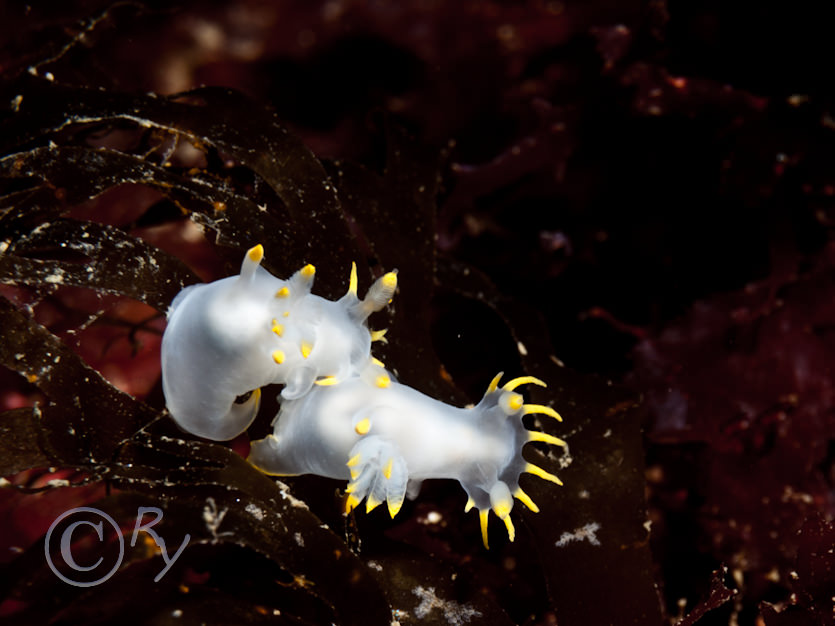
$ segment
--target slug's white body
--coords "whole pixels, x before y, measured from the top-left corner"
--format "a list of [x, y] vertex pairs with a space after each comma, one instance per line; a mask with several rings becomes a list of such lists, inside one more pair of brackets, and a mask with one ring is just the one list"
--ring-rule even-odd
[[[245, 430], [256, 416], [262, 385], [284, 384], [274, 434], [253, 443], [249, 460], [265, 473], [284, 475], [311, 473], [349, 481], [346, 509], [353, 509], [365, 498], [367, 511], [386, 501], [392, 518], [399, 511], [406, 496], [416, 496], [423, 479], [457, 478], [468, 495], [467, 510], [475, 506], [479, 510], [483, 540], [487, 546], [487, 522], [490, 509], [505, 522], [511, 541], [515, 533], [509, 514], [516, 496], [532, 510], [539, 510], [519, 486], [519, 475], [525, 471], [561, 485], [558, 478], [524, 460], [521, 448], [530, 440], [565, 446], [560, 438], [523, 428], [522, 416], [537, 412], [560, 420], [553, 408], [525, 403], [515, 389], [524, 383], [545, 384], [534, 377], [518, 377], [499, 388], [500, 375], [493, 380], [481, 401], [472, 408], [455, 408], [397, 382], [370, 354], [371, 341], [384, 335], [368, 331], [365, 321], [369, 314], [387, 305], [396, 287], [396, 275], [390, 272], [376, 281], [362, 301], [356, 296], [356, 273], [353, 269], [348, 293], [336, 302], [310, 294], [314, 271], [309, 265], [284, 282], [259, 266], [264, 250], [258, 245], [247, 253], [239, 276], [187, 288], [173, 302], [162, 344], [163, 387], [171, 416], [185, 431], [216, 440], [231, 439]], [[253, 392], [243, 403], [235, 400], [248, 392]]]
[[[357, 298], [354, 277], [351, 289], [338, 301], [330, 301], [310, 293], [315, 271], [312, 265], [305, 266], [286, 282], [277, 278], [259, 266], [264, 250], [259, 246], [247, 252], [240, 275], [186, 288], [176, 297], [170, 309], [161, 349], [163, 388], [168, 408], [175, 421], [186, 431], [209, 439], [228, 440], [242, 433], [251, 423], [257, 413], [261, 387], [270, 384], [285, 384], [282, 397], [290, 399], [302, 396], [321, 378], [346, 378], [367, 366], [370, 359], [371, 335], [364, 321], [370, 313], [383, 307], [390, 300], [396, 286], [396, 276], [390, 272], [375, 283], [364, 300]], [[236, 403], [237, 397], [253, 392], [244, 403]]]

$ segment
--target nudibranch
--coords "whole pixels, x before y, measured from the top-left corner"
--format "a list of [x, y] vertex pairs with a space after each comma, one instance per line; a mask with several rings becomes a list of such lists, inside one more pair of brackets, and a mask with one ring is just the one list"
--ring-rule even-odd
[[[282, 397], [287, 400], [302, 398], [315, 384], [327, 385], [352, 376], [371, 367], [370, 342], [381, 335], [370, 332], [365, 321], [370, 314], [383, 308], [391, 300], [397, 285], [396, 272], [390, 272], [379, 278], [361, 300], [357, 295], [356, 267], [352, 267], [348, 292], [335, 302], [310, 293], [316, 268], [307, 264], [287, 280], [278, 279], [260, 265], [264, 254], [263, 246], [257, 245], [246, 252], [239, 275], [188, 287], [179, 293], [170, 307], [161, 349], [163, 391], [169, 412], [180, 427], [192, 434], [215, 440], [228, 440], [242, 433], [252, 422], [258, 411], [261, 387], [270, 384], [283, 384]], [[248, 394], [244, 402], [235, 402]]]
[[282, 401], [273, 434], [252, 443], [249, 461], [266, 473], [276, 475], [314, 474], [348, 481], [346, 509], [353, 509], [365, 498], [367, 512], [386, 501], [390, 515], [395, 517], [407, 495], [415, 498], [423, 480], [435, 478], [457, 478], [468, 496], [465, 510], [478, 509], [485, 548], [490, 509], [505, 523], [511, 542], [516, 534], [510, 516], [514, 496], [535, 512], [539, 509], [519, 485], [519, 475], [526, 472], [561, 485], [560, 479], [522, 458], [522, 447], [530, 441], [565, 446], [565, 441], [545, 433], [526, 429], [522, 419], [525, 414], [537, 413], [562, 420], [552, 407], [526, 403], [515, 389], [523, 384], [546, 385], [541, 380], [528, 376], [516, 378], [499, 388], [500, 374], [493, 379], [481, 401], [472, 408], [456, 408], [393, 380], [385, 370], [371, 368], [334, 386], [312, 388], [306, 395]]

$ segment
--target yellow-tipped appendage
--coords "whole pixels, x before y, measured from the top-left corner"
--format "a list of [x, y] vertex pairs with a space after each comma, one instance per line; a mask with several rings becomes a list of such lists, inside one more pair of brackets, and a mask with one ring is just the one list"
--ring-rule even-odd
[[533, 442], [542, 442], [553, 445], [564, 447], [567, 445], [565, 441], [559, 438], [543, 432], [537, 431], [528, 431], [528, 441]]
[[352, 262], [350, 274], [349, 278], [349, 282], [348, 293], [352, 294], [355, 296], [357, 295], [358, 283], [356, 263]]
[[302, 341], [300, 347], [300, 351], [303, 357], [303, 358], [307, 359], [310, 355], [313, 349], [313, 345], [309, 342], [305, 341]]
[[272, 354], [273, 361], [277, 364], [281, 364], [284, 362], [285, 358], [285, 353], [281, 350], [275, 350]]
[[310, 279], [314, 277], [316, 271], [315, 266], [311, 264], [306, 264], [300, 271], [301, 275], [306, 279]]
[[512, 391], [523, 384], [533, 384], [544, 387], [547, 386], [545, 382], [533, 376], [523, 376], [512, 379], [503, 386], [503, 390], [508, 391]]
[[388, 343], [385, 337], [388, 329], [383, 329], [381, 330], [371, 330], [370, 333], [371, 337], [371, 341], [374, 342], [380, 341], [384, 343]]
[[339, 379], [335, 376], [326, 376], [326, 377], [316, 380], [314, 384], [321, 386], [330, 386], [335, 385], [340, 383]]
[[359, 435], [364, 435], [369, 432], [371, 427], [371, 423], [370, 419], [366, 417], [361, 420], [356, 424], [355, 428], [355, 432]]
[[256, 263], [260, 263], [264, 256], [264, 249], [262, 245], [258, 244], [248, 250], [246, 254], [250, 261]]
[[556, 484], [562, 486], [563, 482], [558, 477], [531, 463], [527, 463], [523, 472], [529, 473], [538, 477]]
[[493, 393], [497, 389], [502, 376], [503, 376], [503, 372], [499, 372], [493, 379], [488, 386], [486, 394]]
[[375, 385], [379, 388], [383, 389], [390, 386], [391, 380], [389, 376], [385, 374], [380, 374], [382, 375], [377, 376], [375, 380]]
[[563, 421], [561, 416], [552, 408], [548, 406], [536, 404], [524, 404], [522, 407], [524, 414], [543, 414], [559, 421]]
[[277, 298], [285, 298], [289, 297], [290, 293], [288, 287], [284, 286], [279, 289], [275, 294], [276, 299]]
[[361, 460], [361, 456], [360, 454], [356, 454], [356, 455], [352, 457], [347, 461], [346, 465], [350, 468], [354, 467], [359, 464]]
[[388, 460], [387, 464], [384, 466], [382, 471], [384, 476], [387, 480], [391, 478], [394, 458]]
[[521, 488], [517, 488], [517, 489], [513, 495], [521, 502], [526, 505], [528, 509], [537, 514], [540, 510], [539, 508], [526, 492], [524, 492]]
[[488, 533], [488, 523], [489, 509], [482, 509], [484, 510], [479, 510], [480, 526], [483, 543], [484, 547], [489, 550]]

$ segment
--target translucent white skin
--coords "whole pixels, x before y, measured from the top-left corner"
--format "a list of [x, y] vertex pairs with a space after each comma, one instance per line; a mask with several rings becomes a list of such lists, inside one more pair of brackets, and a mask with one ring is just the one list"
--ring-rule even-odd
[[[176, 423], [187, 432], [214, 440], [229, 440], [247, 429], [257, 413], [261, 387], [268, 384], [285, 384], [281, 396], [290, 399], [302, 396], [322, 377], [346, 378], [366, 367], [370, 358], [371, 335], [364, 321], [370, 312], [383, 307], [389, 300], [395, 287], [374, 285], [365, 300], [357, 299], [352, 273], [352, 289], [338, 301], [330, 301], [310, 293], [314, 269], [308, 265], [286, 281], [277, 278], [259, 266], [264, 251], [258, 246], [247, 253], [240, 275], [186, 288], [174, 300], [168, 314], [168, 324], [163, 336], [161, 352], [163, 387], [168, 409]], [[245, 403], [235, 403], [236, 398], [255, 390]]]
[[536, 440], [563, 445], [563, 441], [524, 429], [521, 417], [527, 412], [547, 412], [556, 416], [550, 408], [522, 404], [521, 396], [506, 387], [499, 389], [494, 383], [477, 406], [470, 408], [457, 408], [429, 397], [408, 386], [366, 373], [333, 386], [315, 388], [299, 399], [282, 402], [273, 434], [252, 443], [249, 461], [266, 473], [284, 475], [311, 473], [332, 478], [349, 480], [350, 508], [366, 497], [369, 509], [386, 500], [392, 517], [397, 513], [406, 495], [415, 496], [422, 480], [432, 478], [451, 478], [459, 481], [469, 497], [468, 506], [477, 506], [486, 524], [486, 513], [491, 509], [508, 524], [513, 495], [531, 502], [519, 489], [518, 477], [525, 470], [558, 482], [556, 478], [532, 466], [523, 459], [521, 452], [525, 442]]

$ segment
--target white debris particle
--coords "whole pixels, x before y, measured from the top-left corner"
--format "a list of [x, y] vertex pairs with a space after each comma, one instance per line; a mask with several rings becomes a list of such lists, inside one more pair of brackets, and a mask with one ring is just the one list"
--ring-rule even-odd
[[563, 547], [571, 542], [587, 540], [591, 545], [600, 546], [601, 544], [596, 535], [600, 528], [600, 523], [593, 522], [576, 529], [572, 533], [566, 532], [562, 533], [560, 539], [555, 543], [556, 547]]
[[7, 487], [11, 485], [10, 480], [9, 482], [6, 478], [0, 477], [0, 488]]
[[294, 497], [290, 492], [289, 486], [281, 481], [276, 479], [276, 483], [280, 490], [283, 499], [289, 500], [292, 506], [309, 510], [306, 503]]
[[7, 249], [8, 249], [10, 244], [8, 240], [7, 240], [0, 242], [0, 254], [5, 253]]
[[64, 279], [62, 270], [59, 270], [54, 273], [49, 275], [44, 278], [44, 282], [52, 284], [62, 284]]
[[174, 609], [171, 614], [173, 618], [178, 618], [182, 617], [183, 612], [179, 609]]
[[207, 528], [215, 539], [227, 535], [232, 535], [232, 532], [217, 533], [218, 529], [222, 523], [229, 508], [225, 508], [219, 512], [214, 498], [208, 497], [203, 510], [203, 519], [206, 524]]
[[298, 546], [304, 548], [305, 544], [304, 540], [300, 532], [295, 532], [294, 535], [294, 539]]
[[442, 515], [437, 511], [432, 511], [427, 514], [427, 522], [430, 524], [438, 524], [442, 519]]
[[254, 517], [259, 521], [263, 521], [264, 517], [264, 513], [261, 508], [254, 504], [250, 503], [245, 507], [245, 511]]
[[525, 356], [529, 353], [528, 352], [526, 346], [520, 341], [518, 342], [517, 343], [517, 348], [520, 355]]
[[448, 624], [452, 626], [460, 626], [469, 622], [473, 618], [479, 618], [483, 615], [468, 604], [462, 605], [455, 602], [441, 599], [436, 596], [434, 587], [425, 588], [421, 585], [413, 589], [413, 593], [421, 600], [419, 604], [414, 610], [414, 614], [417, 619], [421, 620], [427, 617], [433, 610], [437, 609], [442, 612]]
[[47, 486], [53, 488], [62, 487], [66, 487], [70, 486], [70, 482], [65, 479], [53, 479], [46, 482]]
[[379, 563], [373, 560], [369, 560], [367, 564], [368, 567], [375, 570], [375, 571], [382, 572], [383, 568]]

